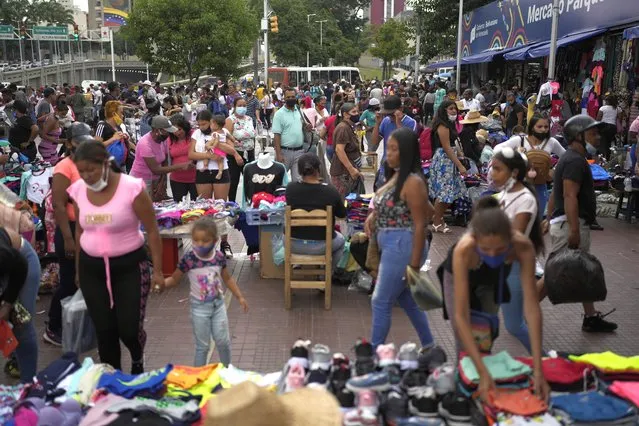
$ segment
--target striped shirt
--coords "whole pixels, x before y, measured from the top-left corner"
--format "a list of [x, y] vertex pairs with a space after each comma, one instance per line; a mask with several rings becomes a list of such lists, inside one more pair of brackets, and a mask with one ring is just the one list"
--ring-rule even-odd
[[260, 108], [260, 104], [258, 99], [254, 96], [250, 97], [252, 98], [246, 98], [247, 106], [247, 115], [253, 119], [253, 124], [255, 128], [257, 116], [256, 115], [256, 110]]

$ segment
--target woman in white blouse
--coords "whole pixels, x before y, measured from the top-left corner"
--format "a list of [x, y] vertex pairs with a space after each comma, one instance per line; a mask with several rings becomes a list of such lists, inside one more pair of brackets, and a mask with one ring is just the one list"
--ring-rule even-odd
[[609, 158], [610, 148], [613, 144], [617, 133], [617, 117], [620, 110], [618, 107], [618, 101], [616, 95], [608, 95], [605, 99], [605, 104], [600, 108], [596, 118], [599, 121], [605, 123], [601, 131], [601, 140], [599, 150], [607, 160]]

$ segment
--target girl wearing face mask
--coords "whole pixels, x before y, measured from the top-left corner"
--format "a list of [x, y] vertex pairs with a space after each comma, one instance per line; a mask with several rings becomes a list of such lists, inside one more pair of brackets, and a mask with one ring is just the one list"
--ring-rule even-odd
[[[131, 374], [140, 374], [144, 370], [143, 359], [146, 334], [143, 327], [147, 299], [150, 290], [161, 291], [164, 286], [161, 240], [150, 196], [145, 190], [145, 181], [120, 173], [103, 143], [89, 141], [81, 144], [76, 150], [74, 159], [81, 178], [69, 187], [67, 191], [74, 204], [75, 215], [77, 219], [75, 236], [77, 281], [85, 299], [89, 314], [95, 326], [98, 342], [100, 361], [121, 370], [120, 340], [128, 348], [132, 361]], [[144, 234], [140, 230], [142, 224], [147, 235], [153, 261], [152, 273], [146, 250]]]
[[123, 167], [128, 153], [128, 136], [123, 125], [123, 109], [121, 104], [117, 101], [108, 101], [105, 106], [105, 120], [99, 122], [96, 129], [95, 138], [97, 141], [101, 142], [106, 146], [108, 151], [115, 157], [117, 166]]
[[457, 343], [457, 352], [464, 351], [472, 361], [479, 376], [479, 394], [485, 402], [490, 401], [490, 391], [495, 389], [495, 384], [482, 359], [482, 353], [490, 352], [495, 334], [486, 330], [486, 319], [490, 319], [493, 331], [498, 331], [499, 320], [497, 315], [501, 304], [512, 299], [506, 282], [514, 262], [519, 262], [524, 311], [524, 315], [529, 328], [529, 336], [533, 363], [534, 391], [540, 398], [547, 401], [550, 390], [542, 371], [542, 318], [535, 284], [535, 247], [528, 237], [512, 227], [507, 214], [501, 209], [499, 199], [492, 197], [482, 197], [475, 205], [469, 229], [451, 249], [444, 263], [439, 267], [438, 272], [443, 284], [445, 305], [445, 311], [451, 320]]
[[362, 176], [359, 170], [361, 167], [361, 154], [358, 140], [355, 131], [355, 125], [359, 122], [360, 118], [359, 112], [357, 106], [353, 103], [345, 103], [341, 109], [333, 135], [333, 143], [335, 147], [335, 154], [331, 162], [330, 169], [331, 181], [343, 198], [353, 191], [358, 181]]
[[[507, 147], [517, 150], [524, 153], [527, 153], [533, 150], [542, 150], [550, 154], [561, 158], [565, 150], [559, 141], [550, 136], [550, 127], [548, 119], [538, 114], [534, 114], [528, 124], [527, 131], [527, 136], [513, 136], [507, 141], [496, 146], [495, 153]], [[539, 213], [542, 218], [544, 216], [548, 198], [548, 191], [546, 183], [535, 184], [535, 189], [539, 203]], [[549, 170], [553, 167], [549, 163], [546, 168]]]
[[[238, 154], [246, 160], [246, 163], [255, 161], [255, 143], [256, 131], [253, 124], [253, 119], [247, 113], [247, 101], [241, 97], [235, 99], [233, 112], [225, 121], [224, 127], [233, 137], [235, 141], [235, 148]], [[244, 163], [239, 164], [235, 159], [234, 155], [227, 155], [228, 165], [231, 179], [229, 193], [229, 201], [235, 201], [238, 186]]]
[[63, 120], [65, 120], [68, 112], [68, 106], [63, 100], [57, 103], [55, 111], [44, 119], [44, 123], [40, 128], [39, 134], [41, 139], [38, 149], [44, 161], [46, 161], [54, 165], [59, 161], [58, 148], [58, 144], [63, 144], [67, 141], [61, 137], [63, 126]]
[[[544, 244], [538, 212], [538, 202], [533, 186], [525, 180], [529, 169], [526, 155], [510, 148], [505, 148], [496, 154], [492, 159], [491, 176], [494, 186], [501, 190], [496, 196], [502, 209], [511, 221], [513, 229], [530, 238], [534, 246], [536, 255], [543, 254]], [[502, 311], [506, 328], [511, 334], [517, 338], [530, 354], [531, 348], [528, 329], [524, 316], [524, 298], [521, 279], [521, 266], [519, 262], [514, 261], [507, 282], [510, 293], [510, 302], [502, 304]]]
[[447, 233], [452, 232], [444, 222], [443, 217], [448, 207], [456, 200], [466, 195], [466, 188], [461, 176], [466, 175], [467, 171], [458, 158], [456, 143], [458, 136], [456, 125], [458, 114], [456, 103], [446, 98], [441, 104], [432, 123], [431, 131], [433, 158], [430, 170], [430, 197], [436, 199], [433, 220], [433, 232]]

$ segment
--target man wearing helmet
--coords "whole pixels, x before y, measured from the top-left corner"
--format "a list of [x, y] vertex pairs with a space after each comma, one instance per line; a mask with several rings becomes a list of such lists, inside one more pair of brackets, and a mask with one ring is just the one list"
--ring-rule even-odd
[[[590, 167], [586, 159], [586, 142], [597, 147], [601, 138], [599, 132], [603, 123], [596, 121], [590, 116], [582, 114], [573, 117], [564, 124], [564, 138], [569, 143], [569, 147], [559, 160], [554, 172], [553, 191], [548, 204], [547, 216], [550, 222], [544, 221], [544, 230], [549, 227], [552, 245], [551, 254], [569, 248], [589, 252], [591, 243], [590, 234], [590, 225], [596, 222], [596, 201], [593, 178]], [[588, 332], [612, 332], [617, 329], [617, 324], [604, 320], [605, 315], [595, 310], [594, 303], [584, 303], [584, 318], [581, 330]]]

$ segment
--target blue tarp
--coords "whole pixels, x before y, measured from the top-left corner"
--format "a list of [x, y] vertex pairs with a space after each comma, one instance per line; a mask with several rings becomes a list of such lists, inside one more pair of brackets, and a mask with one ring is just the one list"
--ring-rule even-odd
[[625, 29], [623, 34], [623, 38], [628, 40], [635, 39], [639, 38], [639, 26], [629, 28]]
[[[557, 40], [557, 47], [563, 47], [568, 45], [574, 43], [590, 38], [603, 33], [607, 31], [607, 29], [601, 28], [602, 29], [597, 29], [568, 35]], [[546, 42], [541, 44], [537, 47], [530, 49], [527, 54], [527, 58], [538, 58], [548, 56], [550, 52], [550, 42]]]

